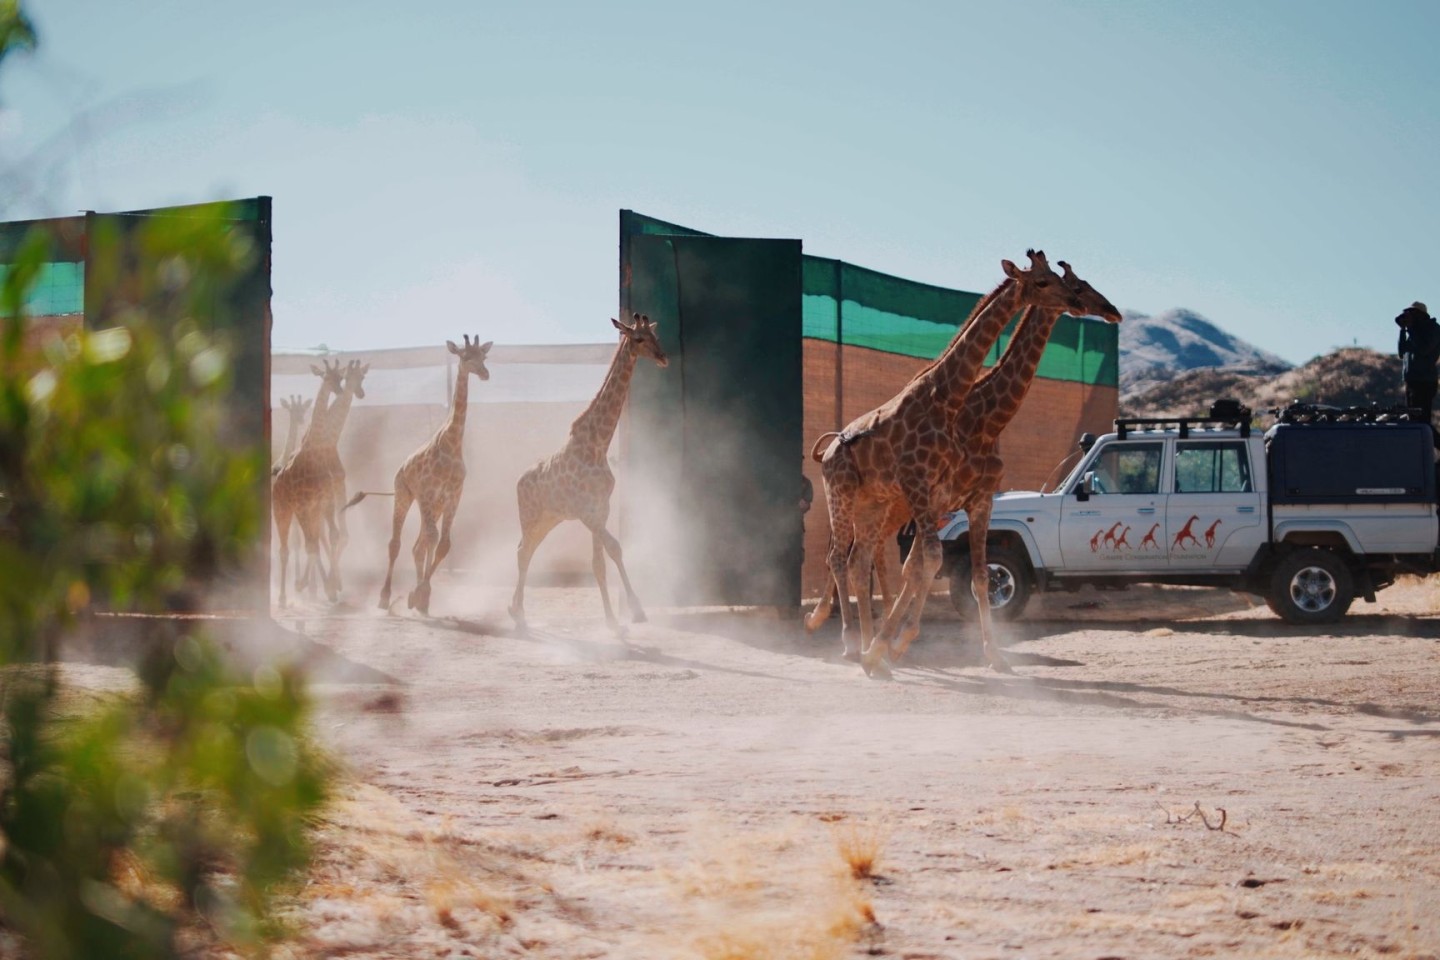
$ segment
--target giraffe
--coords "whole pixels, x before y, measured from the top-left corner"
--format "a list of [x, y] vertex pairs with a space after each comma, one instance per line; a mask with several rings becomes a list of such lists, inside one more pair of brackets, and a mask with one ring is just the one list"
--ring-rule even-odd
[[1141, 550], [1147, 549], [1152, 545], [1156, 550], [1160, 549], [1155, 535], [1160, 527], [1160, 523], [1155, 523], [1141, 540]]
[[1218, 518], [1204, 531], [1205, 544], [1207, 548], [1213, 548], [1216, 538], [1218, 527], [1223, 523], [1222, 519]]
[[[1059, 284], [1072, 296], [1068, 304], [1052, 302], [1028, 308], [1003, 358], [982, 376], [951, 425], [951, 441], [965, 453], [958, 468], [944, 478], [942, 502], [964, 509], [970, 521], [969, 540], [973, 593], [976, 598], [983, 653], [992, 668], [1009, 673], [1009, 667], [994, 642], [991, 629], [988, 590], [987, 538], [993, 501], [1003, 479], [1004, 463], [998, 452], [998, 439], [1020, 408], [1032, 384], [1049, 337], [1062, 312], [1078, 316], [1095, 316], [1109, 323], [1120, 323], [1120, 311], [1063, 261], [1057, 261], [1064, 272]], [[862, 661], [868, 672], [888, 673], [890, 659], [901, 656], [918, 633], [926, 594], [942, 559], [933, 520], [927, 531], [934, 542], [934, 553], [918, 560], [913, 552], [905, 567], [904, 587]], [[918, 574], [912, 575], [912, 561]]]
[[[281, 471], [292, 459], [291, 439], [296, 432], [296, 420], [292, 409], [290, 429], [285, 451], [280, 459], [272, 468], [272, 510], [277, 528], [277, 535], [283, 546], [281, 553], [282, 584], [281, 589], [281, 607], [285, 606], [284, 572], [287, 564], [293, 510], [286, 511], [280, 501], [286, 494], [277, 494], [273, 489]], [[331, 397], [343, 390], [345, 367], [322, 358], [321, 366], [311, 365], [310, 370], [321, 380], [313, 405], [313, 416], [300, 442], [302, 446], [317, 423], [324, 420]], [[297, 571], [297, 592], [302, 588], [304, 582]]]
[[[1076, 307], [1076, 300], [1051, 269], [1042, 252], [1030, 250], [1031, 269], [1023, 270], [1007, 259], [1001, 262], [1006, 279], [977, 304], [970, 318], [939, 357], [922, 370], [891, 400], [851, 422], [840, 434], [824, 434], [811, 449], [812, 458], [820, 461], [831, 525], [830, 547], [827, 556], [833, 584], [833, 597], [840, 600], [844, 657], [859, 660], [872, 635], [872, 615], [869, 602], [873, 560], [888, 513], [902, 504], [916, 520], [916, 546], [941, 556], [935, 528], [940, 506], [932, 500], [938, 480], [957, 467], [964, 454], [950, 439], [950, 422], [962, 408], [988, 352], [1019, 308], [1033, 306]], [[812, 630], [829, 615], [828, 595], [805, 621]], [[858, 638], [847, 598], [852, 592], [858, 597]]]
[[[356, 359], [345, 366], [342, 385], [334, 402], [321, 413], [315, 415], [294, 456], [282, 467], [273, 484], [272, 505], [276, 526], [280, 533], [281, 580], [280, 605], [286, 606], [285, 578], [289, 551], [286, 534], [292, 517], [299, 522], [308, 559], [296, 590], [314, 589], [315, 577], [323, 577], [328, 599], [335, 601], [340, 587], [337, 564], [345, 540], [343, 521], [337, 521], [336, 515], [343, 497], [344, 471], [338, 456], [338, 441], [353, 399], [364, 397], [363, 378], [370, 368]], [[320, 558], [322, 532], [328, 532], [330, 569], [327, 576]]]
[[[293, 453], [303, 425], [313, 402], [297, 395], [281, 399], [281, 405], [287, 414], [287, 434], [282, 454], [272, 467], [272, 477], [279, 472], [280, 468], [288, 461]], [[312, 367], [318, 374], [323, 375], [317, 368]]]
[[328, 441], [323, 449], [323, 458], [329, 474], [329, 485], [331, 500], [326, 517], [326, 533], [329, 538], [329, 578], [326, 591], [337, 595], [342, 586], [339, 563], [340, 557], [348, 543], [348, 532], [343, 510], [346, 500], [346, 480], [345, 470], [338, 452], [338, 441], [346, 422], [353, 399], [364, 399], [363, 381], [370, 367], [357, 360], [346, 365], [345, 388], [326, 412], [326, 424], [325, 435]]
[[1123, 521], [1114, 524], [1103, 536], [1102, 541], [1105, 546], [1114, 549], [1116, 543], [1117, 533], [1123, 525]]
[[[419, 505], [421, 527], [413, 549], [417, 580], [416, 587], [408, 596], [408, 606], [428, 615], [432, 574], [450, 550], [452, 525], [458, 506], [466, 475], [463, 444], [468, 406], [468, 381], [472, 374], [482, 381], [490, 379], [485, 361], [494, 341], [482, 343], [465, 335], [463, 348], [450, 341], [445, 342], [447, 349], [459, 358], [453, 398], [449, 417], [432, 439], [404, 461], [395, 476], [392, 534], [388, 549], [388, 566], [378, 605], [382, 609], [390, 609], [393, 570], [401, 545], [401, 534], [412, 502]], [[358, 493], [346, 507], [358, 503], [366, 494]]]
[[669, 362], [657, 338], [655, 322], [636, 312], [629, 324], [611, 319], [620, 334], [620, 341], [607, 374], [591, 405], [573, 422], [566, 446], [526, 471], [516, 485], [522, 535], [517, 550], [518, 579], [509, 613], [522, 632], [526, 627], [523, 599], [529, 564], [537, 547], [557, 524], [567, 519], [579, 519], [592, 533], [592, 566], [602, 598], [607, 625], [618, 633], [622, 630], [613, 612], [606, 584], [605, 557], [607, 553], [618, 569], [633, 622], [644, 622], [646, 618], [626, 572], [619, 542], [606, 528], [615, 480], [605, 457], [624, 407], [637, 361], [643, 355], [663, 368]]

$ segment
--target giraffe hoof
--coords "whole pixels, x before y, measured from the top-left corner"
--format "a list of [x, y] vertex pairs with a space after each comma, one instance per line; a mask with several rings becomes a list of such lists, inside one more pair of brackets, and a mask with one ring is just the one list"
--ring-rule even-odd
[[995, 672], [1003, 674], [1014, 675], [1015, 671], [1003, 658], [990, 661], [989, 665]]
[[852, 662], [860, 663], [862, 659], [860, 652], [852, 650], [844, 650], [841, 655], [841, 659]]
[[867, 676], [872, 679], [881, 680], [889, 680], [893, 679], [893, 673], [887, 661], [882, 659], [870, 664], [863, 664]]
[[632, 623], [644, 623], [648, 622], [648, 618], [644, 612], [637, 610], [632, 617]]

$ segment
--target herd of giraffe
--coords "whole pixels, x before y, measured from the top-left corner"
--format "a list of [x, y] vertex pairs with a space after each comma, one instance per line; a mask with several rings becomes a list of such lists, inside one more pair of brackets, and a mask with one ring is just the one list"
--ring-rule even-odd
[[[885, 677], [919, 632], [925, 596], [944, 558], [936, 530], [950, 511], [964, 508], [970, 519], [970, 566], [984, 656], [993, 670], [1010, 671], [991, 634], [985, 540], [992, 503], [1005, 471], [997, 442], [1029, 390], [1050, 334], [1062, 313], [1120, 322], [1120, 311], [1061, 260], [1056, 274], [1042, 252], [1031, 250], [1029, 270], [1002, 260], [1005, 279], [980, 301], [945, 350], [884, 404], [816, 441], [810, 455], [820, 463], [832, 531], [827, 558], [831, 587], [805, 621], [812, 632], [823, 623], [839, 600], [843, 657], [860, 662], [868, 675]], [[509, 611], [518, 628], [525, 629], [524, 591], [530, 559], [545, 536], [564, 519], [579, 519], [592, 534], [592, 563], [609, 627], [620, 630], [606, 587], [606, 555], [617, 566], [632, 621], [646, 620], [624, 566], [620, 543], [606, 528], [615, 481], [606, 455], [624, 407], [637, 361], [644, 356], [663, 368], [668, 362], [651, 319], [636, 313], [630, 322], [613, 321], [621, 340], [595, 399], [574, 422], [563, 449], [524, 472], [516, 487], [522, 537], [517, 550], [518, 582]], [[363, 492], [346, 501], [343, 469], [336, 448], [352, 399], [364, 396], [362, 385], [368, 366], [354, 362], [311, 368], [321, 381], [309, 427], [291, 454], [305, 405], [298, 397], [283, 403], [291, 419], [285, 454], [274, 472], [273, 506], [280, 547], [280, 604], [285, 606], [290, 520], [299, 522], [307, 561], [297, 577], [296, 591], [323, 587], [333, 602], [340, 588], [339, 562], [346, 540], [343, 510], [370, 494]], [[465, 338], [464, 347], [446, 343], [460, 363], [450, 415], [433, 438], [402, 464], [394, 477], [392, 537], [379, 606], [389, 610], [401, 532], [411, 504], [418, 505], [422, 524], [413, 549], [417, 585], [408, 595], [408, 606], [428, 614], [432, 574], [450, 549], [450, 535], [465, 477], [463, 446], [469, 375], [488, 380], [485, 359], [492, 345]], [[890, 598], [882, 544], [911, 520], [918, 534], [903, 567], [899, 594]], [[1017, 313], [1021, 318], [1001, 359], [987, 370], [983, 361]], [[877, 632], [870, 601], [878, 574], [886, 613]]]
[[[348, 500], [337, 446], [352, 399], [364, 396], [362, 383], [369, 366], [358, 362], [311, 367], [320, 382], [309, 427], [291, 453], [307, 405], [297, 397], [281, 402], [290, 418], [286, 450], [273, 471], [272, 507], [280, 555], [280, 606], [286, 606], [291, 522], [299, 523], [307, 560], [297, 574], [296, 589], [314, 596], [320, 586], [334, 602], [341, 588], [340, 558], [347, 540], [343, 511], [371, 495], [395, 497], [387, 570], [378, 605], [390, 609], [394, 568], [401, 544], [401, 532], [412, 505], [419, 507], [420, 529], [412, 551], [417, 585], [407, 595], [408, 606], [428, 615], [434, 571], [450, 550], [452, 530], [466, 475], [463, 452], [470, 376], [489, 380], [485, 360], [493, 344], [464, 336], [463, 347], [447, 340], [447, 348], [459, 361], [449, 416], [432, 438], [405, 461], [396, 472], [392, 492], [359, 492]], [[548, 533], [563, 520], [578, 519], [592, 532], [594, 568], [609, 626], [619, 629], [606, 588], [605, 555], [617, 565], [633, 622], [646, 619], [626, 573], [619, 542], [606, 528], [615, 480], [605, 457], [623, 410], [637, 360], [645, 356], [662, 367], [668, 363], [652, 320], [637, 313], [628, 324], [612, 320], [621, 338], [604, 381], [594, 400], [572, 425], [568, 441], [560, 451], [532, 467], [518, 480], [517, 494], [522, 534], [517, 554], [519, 576], [510, 612], [519, 628], [525, 629], [523, 596], [530, 558]]]

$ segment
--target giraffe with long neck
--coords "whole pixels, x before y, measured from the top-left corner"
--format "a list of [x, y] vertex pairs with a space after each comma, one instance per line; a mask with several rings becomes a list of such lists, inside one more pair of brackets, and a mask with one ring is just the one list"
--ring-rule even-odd
[[[810, 455], [821, 462], [832, 532], [827, 560], [841, 605], [843, 653], [848, 659], [861, 659], [874, 633], [869, 601], [874, 553], [881, 526], [896, 502], [903, 502], [921, 529], [910, 562], [922, 557], [931, 579], [943, 560], [934, 528], [943, 506], [934, 496], [943, 477], [958, 467], [965, 456], [949, 437], [950, 426], [973, 386], [986, 355], [1017, 310], [1029, 306], [1068, 305], [1074, 300], [1039, 251], [1029, 251], [1032, 267], [1024, 271], [1008, 260], [1001, 262], [1007, 278], [976, 306], [969, 320], [937, 359], [920, 372], [890, 401], [854, 421], [830, 442], [822, 456], [818, 441]], [[901, 593], [918, 591], [927, 584], [921, 564], [907, 562]], [[852, 592], [858, 599], [858, 635], [847, 598]]]
[[525, 629], [524, 591], [529, 565], [536, 548], [556, 525], [567, 519], [579, 519], [592, 533], [592, 568], [601, 593], [607, 625], [619, 631], [606, 584], [605, 555], [617, 566], [633, 622], [644, 622], [645, 616], [625, 569], [619, 542], [606, 528], [615, 480], [607, 462], [607, 452], [626, 402], [637, 361], [642, 355], [664, 368], [669, 362], [659, 343], [654, 321], [636, 313], [629, 324], [611, 319], [621, 338], [605, 379], [589, 407], [573, 422], [567, 444], [557, 453], [537, 463], [517, 482], [517, 496], [522, 534], [517, 551], [518, 581], [509, 611], [520, 630]]
[[[942, 501], [952, 509], [964, 509], [969, 520], [971, 588], [976, 600], [982, 645], [993, 666], [1004, 662], [991, 634], [987, 540], [994, 495], [1000, 490], [1005, 466], [998, 447], [1000, 436], [1018, 412], [1029, 391], [1053, 329], [1062, 314], [1094, 316], [1111, 323], [1120, 323], [1121, 315], [1116, 306], [1075, 273], [1066, 261], [1057, 261], [1063, 271], [1061, 282], [1073, 294], [1075, 303], [1062, 309], [1055, 305], [1027, 309], [1000, 361], [981, 376], [954, 422], [951, 436], [964, 455], [961, 464], [943, 480]], [[904, 605], [897, 599], [866, 655], [869, 668], [875, 670], [902, 656], [918, 633], [924, 598], [922, 594]], [[885, 525], [892, 534], [909, 518], [892, 514]]]
[[[401, 534], [412, 503], [419, 505], [421, 527], [412, 552], [416, 568], [416, 587], [408, 596], [408, 606], [428, 615], [432, 575], [451, 548], [451, 529], [465, 481], [464, 438], [468, 407], [468, 385], [471, 374], [483, 381], [490, 379], [485, 360], [494, 342], [481, 343], [465, 334], [463, 348], [448, 340], [447, 349], [459, 359], [450, 414], [433, 438], [402, 463], [394, 478], [394, 505], [387, 571], [378, 606], [389, 610], [393, 572], [401, 544]], [[350, 500], [351, 505], [364, 498], [363, 493]]]
[[[272, 469], [272, 511], [280, 545], [281, 573], [280, 606], [285, 606], [287, 601], [285, 580], [289, 554], [291, 523], [295, 516], [295, 493], [297, 485], [293, 477], [280, 485], [279, 477], [284, 468], [294, 459], [287, 439], [287, 451]], [[345, 367], [323, 359], [320, 366], [312, 365], [310, 369], [321, 381], [314, 401], [313, 414], [300, 443], [302, 447], [317, 422], [324, 419], [332, 397], [343, 389]], [[302, 589], [305, 581], [297, 575], [297, 592]], [[296, 424], [292, 415], [291, 434], [295, 432]]]
[[[345, 540], [343, 521], [336, 518], [344, 500], [344, 469], [338, 454], [338, 442], [353, 400], [364, 397], [363, 380], [369, 366], [352, 360], [344, 369], [343, 386], [324, 413], [315, 415], [296, 453], [275, 478], [272, 500], [276, 523], [281, 532], [281, 607], [286, 603], [284, 576], [288, 561], [288, 544], [284, 535], [292, 518], [299, 522], [308, 559], [296, 590], [313, 589], [317, 579], [323, 579], [327, 596], [332, 602], [338, 597], [340, 582], [336, 565]], [[330, 571], [326, 572], [320, 558], [323, 532], [328, 532]]]
[[[851, 422], [845, 429], [822, 434], [812, 446], [811, 458], [823, 464], [834, 440], [838, 439], [843, 447], [835, 453], [829, 469], [835, 484], [844, 483], [844, 474], [854, 465], [845, 461], [843, 448], [865, 434], [867, 423], [872, 423], [893, 410], [907, 391], [944, 361], [955, 364], [951, 375], [956, 380], [976, 374], [1011, 318], [1019, 292], [1013, 279], [1008, 277], [992, 291], [979, 299], [945, 351], [915, 374], [892, 400]], [[812, 633], [827, 621], [838, 597], [847, 592], [845, 580], [832, 574], [829, 586], [817, 605], [804, 619], [805, 629]], [[852, 530], [845, 520], [838, 521], [831, 512], [831, 539], [827, 562], [833, 569], [835, 551], [848, 558], [853, 546]], [[888, 610], [893, 599], [882, 553], [877, 552], [875, 565], [882, 597], [882, 608]], [[843, 656], [858, 660], [860, 647], [846, 641]], [[904, 511], [903, 500], [897, 499], [892, 510]], [[873, 598], [873, 592], [867, 588], [860, 603]], [[825, 479], [827, 492], [833, 482]], [[828, 476], [822, 465], [822, 478]]]
[[326, 527], [329, 538], [329, 593], [337, 595], [342, 586], [339, 560], [348, 543], [348, 531], [343, 511], [346, 500], [346, 475], [344, 466], [338, 452], [338, 442], [346, 424], [353, 400], [364, 399], [363, 381], [370, 366], [353, 360], [346, 368], [345, 389], [340, 392], [326, 413], [323, 434], [316, 442], [324, 444], [320, 448], [329, 477], [330, 503], [326, 518]]

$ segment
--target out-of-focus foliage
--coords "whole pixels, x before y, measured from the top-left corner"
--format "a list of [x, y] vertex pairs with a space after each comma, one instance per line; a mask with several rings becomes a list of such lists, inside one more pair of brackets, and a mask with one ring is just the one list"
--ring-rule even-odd
[[[124, 285], [130, 307], [110, 329], [78, 332], [37, 349], [26, 345], [22, 304], [51, 248], [49, 237], [32, 234], [13, 257], [0, 298], [0, 716], [0, 920], [27, 955], [45, 958], [161, 958], [216, 938], [247, 952], [261, 952], [279, 931], [270, 918], [271, 899], [306, 861], [305, 820], [325, 798], [325, 769], [304, 735], [308, 701], [298, 675], [268, 666], [240, 676], [194, 620], [172, 614], [201, 607], [212, 586], [244, 573], [264, 523], [257, 492], [268, 477], [268, 451], [235, 435], [227, 408], [231, 347], [207, 322], [226, 285], [256, 256], [247, 233], [234, 229], [219, 209], [213, 215], [149, 220], [124, 236], [89, 236], [96, 279]], [[56, 651], [69, 633], [82, 627], [105, 644], [108, 618], [94, 616], [99, 609], [124, 610], [127, 642], [138, 647], [139, 690], [78, 711], [61, 683]], [[0, 2], [0, 56], [31, 32], [15, 4]]]
[[36, 42], [36, 35], [32, 23], [21, 9], [19, 0], [0, 0], [0, 65], [12, 51], [33, 49]]

